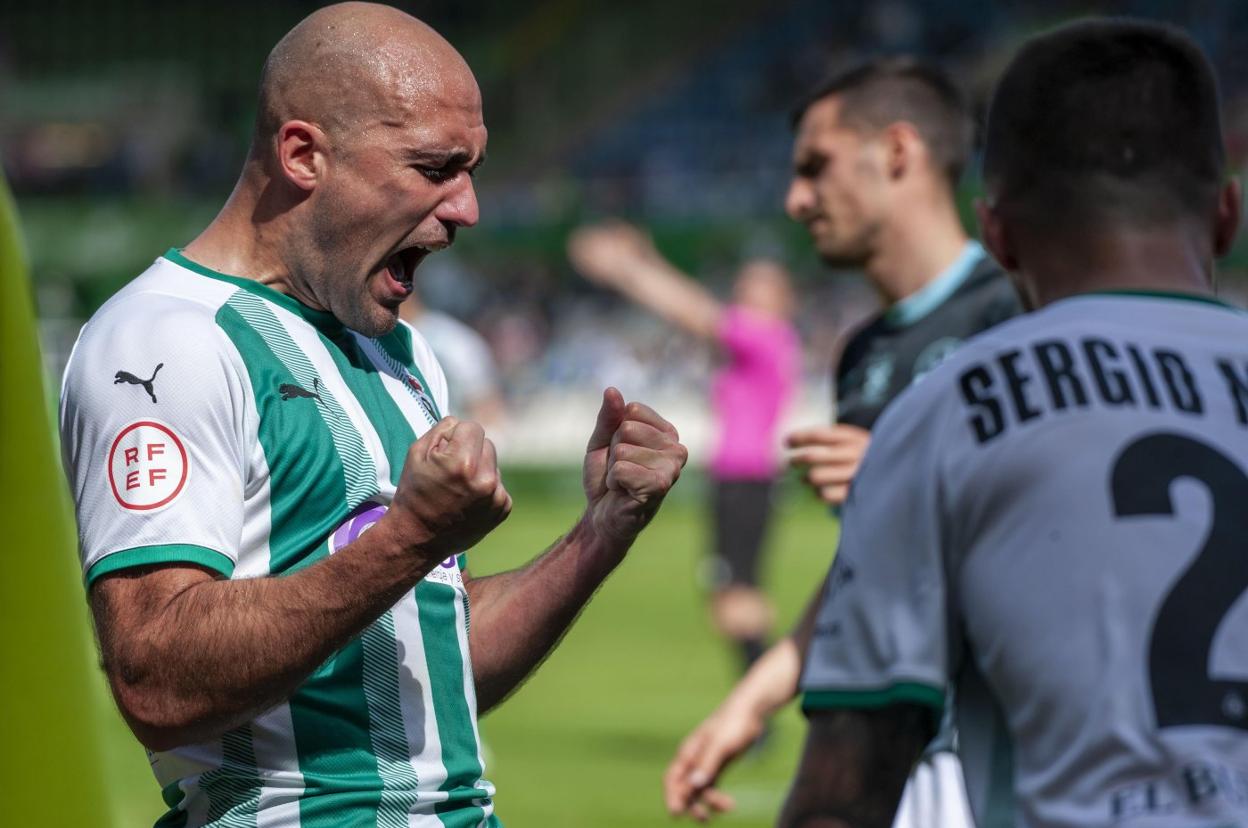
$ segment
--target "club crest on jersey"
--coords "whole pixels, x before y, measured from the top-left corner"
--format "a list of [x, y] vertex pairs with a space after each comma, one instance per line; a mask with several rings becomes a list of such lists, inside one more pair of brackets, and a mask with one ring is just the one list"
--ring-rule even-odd
[[433, 421], [437, 421], [438, 417], [432, 399], [420, 381], [413, 375], [404, 369], [404, 380], [407, 387], [426, 413]]
[[111, 444], [108, 460], [108, 475], [112, 493], [119, 506], [130, 511], [151, 512], [165, 508], [174, 502], [184, 490], [190, 471], [189, 458], [183, 441], [169, 425], [153, 420], [138, 420], [123, 427]]

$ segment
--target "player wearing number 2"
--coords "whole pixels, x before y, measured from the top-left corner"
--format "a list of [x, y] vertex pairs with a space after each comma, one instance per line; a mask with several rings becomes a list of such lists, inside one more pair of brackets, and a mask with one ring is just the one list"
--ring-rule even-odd
[[1241, 214], [1239, 185], [1226, 182], [1216, 81], [1205, 57], [1187, 35], [1159, 25], [1116, 20], [1078, 23], [1037, 37], [1012, 60], [993, 98], [984, 161], [987, 198], [979, 210], [986, 246], [1014, 276], [1034, 312], [978, 337], [904, 394], [882, 417], [846, 505], [841, 545], [821, 603], [802, 681], [810, 734], [781, 825], [888, 825], [909, 769], [933, 730], [946, 693], [955, 687], [962, 765], [979, 826], [1208, 826], [1248, 824], [1248, 604], [1241, 600], [1248, 583], [1248, 317], [1212, 297], [1213, 260], [1228, 250]]

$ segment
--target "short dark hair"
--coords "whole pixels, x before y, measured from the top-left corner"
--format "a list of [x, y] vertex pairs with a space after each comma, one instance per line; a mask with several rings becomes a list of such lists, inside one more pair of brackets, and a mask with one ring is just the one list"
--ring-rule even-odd
[[974, 126], [969, 106], [961, 89], [944, 70], [933, 64], [912, 57], [872, 59], [830, 76], [812, 90], [792, 112], [792, 123], [795, 128], [812, 105], [835, 94], [841, 101], [840, 121], [850, 128], [874, 132], [900, 121], [913, 124], [937, 165], [944, 173], [951, 187], [955, 186], [968, 161], [974, 136]]
[[1111, 18], [1071, 23], [1026, 42], [1007, 68], [994, 93], [987, 123], [983, 167], [988, 196], [1003, 210], [1049, 226], [1083, 226], [1105, 220], [1149, 224], [1206, 211], [1216, 202], [1225, 163], [1216, 77], [1207, 57], [1192, 38], [1173, 26], [1127, 19]]

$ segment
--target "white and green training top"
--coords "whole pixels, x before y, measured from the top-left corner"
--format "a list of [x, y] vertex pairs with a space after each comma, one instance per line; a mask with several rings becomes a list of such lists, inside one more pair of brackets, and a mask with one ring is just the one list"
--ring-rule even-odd
[[[445, 379], [429, 347], [405, 325], [376, 340], [348, 331], [336, 319], [254, 282], [213, 272], [171, 250], [103, 306], [82, 330], [65, 374], [60, 416], [64, 458], [77, 509], [80, 551], [87, 585], [109, 572], [158, 563], [192, 563], [233, 579], [291, 573], [332, 554], [377, 521], [392, 499], [409, 444], [430, 428], [446, 405]], [[460, 559], [449, 558], [363, 633], [319, 667], [289, 700], [217, 740], [150, 755], [169, 810], [157, 826], [255, 826], [259, 828], [337, 828], [341, 826], [494, 826], [493, 785], [481, 778], [483, 769], [467, 633], [469, 612]]]

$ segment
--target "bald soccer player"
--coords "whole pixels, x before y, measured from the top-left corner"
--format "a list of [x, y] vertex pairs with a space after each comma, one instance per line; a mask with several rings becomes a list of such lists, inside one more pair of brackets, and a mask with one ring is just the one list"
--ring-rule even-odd
[[583, 478], [587, 504], [577, 524], [530, 565], [509, 573], [470, 579], [462, 555], [507, 516], [512, 504], [480, 425], [442, 416], [448, 399], [443, 374], [424, 341], [396, 319], [418, 264], [479, 219], [472, 175], [485, 156], [486, 135], [477, 83], [458, 52], [422, 22], [389, 7], [351, 3], [315, 11], [279, 42], [264, 65], [254, 142], [238, 184], [219, 216], [184, 249], [171, 249], [106, 304], [85, 327], [66, 370], [61, 415], [65, 460], [76, 503], [82, 560], [105, 670], [125, 719], [148, 750], [169, 809], [160, 826], [494, 826], [494, 786], [484, 779], [476, 714], [501, 702], [548, 652], [656, 511], [687, 457], [672, 427], [651, 410], [608, 388], [588, 442]]

